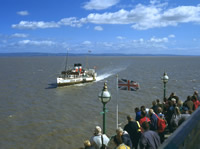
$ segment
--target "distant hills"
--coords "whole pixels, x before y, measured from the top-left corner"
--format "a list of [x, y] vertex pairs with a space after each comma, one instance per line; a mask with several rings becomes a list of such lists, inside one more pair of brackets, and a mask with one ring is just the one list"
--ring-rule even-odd
[[[130, 54], [114, 53], [105, 53], [97, 54], [89, 53], [91, 54], [85, 53], [70, 53], [67, 55], [72, 56], [190, 56], [188, 55], [182, 55], [166, 54]], [[68, 54], [64, 53], [0, 53], [0, 56], [65, 56]]]

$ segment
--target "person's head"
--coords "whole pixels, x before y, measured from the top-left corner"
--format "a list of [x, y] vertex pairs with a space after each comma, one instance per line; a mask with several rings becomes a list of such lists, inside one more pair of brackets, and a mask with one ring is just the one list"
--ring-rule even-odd
[[176, 95], [175, 92], [172, 92], [170, 96], [172, 97]]
[[100, 135], [101, 133], [101, 127], [100, 126], [96, 126], [94, 130], [94, 134], [96, 135]]
[[177, 104], [178, 107], [182, 107], [183, 105], [183, 103], [180, 99]]
[[194, 91], [194, 95], [198, 95], [198, 91]]
[[87, 147], [91, 146], [91, 144], [89, 140], [85, 140], [84, 142], [84, 146]]
[[152, 116], [150, 115], [154, 114], [154, 110], [153, 109], [149, 109], [149, 115]]
[[132, 116], [130, 115], [128, 115], [127, 118], [128, 121], [133, 121], [134, 120]]
[[149, 123], [146, 121], [145, 120], [142, 124], [142, 126], [141, 126], [144, 130], [145, 131], [149, 130]]
[[116, 131], [117, 135], [122, 136], [123, 132], [123, 129], [120, 127], [116, 129]]
[[116, 129], [116, 141], [114, 138], [114, 142], [118, 147], [118, 145], [123, 143], [122, 137], [123, 133], [123, 129], [120, 127]]
[[171, 100], [173, 104], [176, 104], [176, 100], [177, 99], [173, 98]]
[[139, 108], [137, 106], [135, 109], [135, 112], [139, 112]]
[[140, 107], [141, 112], [142, 111], [145, 111], [146, 109], [146, 107], [144, 105]]
[[163, 111], [161, 107], [158, 107], [158, 113], [162, 113], [162, 111]]
[[190, 101], [192, 99], [191, 96], [187, 96], [187, 101]]
[[160, 102], [160, 100], [158, 99], [156, 99], [157, 104], [161, 103]]
[[153, 106], [157, 105], [156, 101], [153, 101], [152, 104]]

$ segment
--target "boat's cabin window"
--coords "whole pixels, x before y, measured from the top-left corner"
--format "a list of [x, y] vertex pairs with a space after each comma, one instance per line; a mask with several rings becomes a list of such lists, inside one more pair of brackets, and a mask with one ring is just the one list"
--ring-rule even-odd
[[66, 77], [73, 78], [73, 75], [69, 75]]

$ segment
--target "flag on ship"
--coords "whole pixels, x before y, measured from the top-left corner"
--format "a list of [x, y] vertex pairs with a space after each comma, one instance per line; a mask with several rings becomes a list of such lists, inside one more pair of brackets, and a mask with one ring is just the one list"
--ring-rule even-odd
[[118, 79], [118, 89], [122, 90], [135, 91], [139, 89], [139, 83], [136, 82], [131, 80], [122, 79]]

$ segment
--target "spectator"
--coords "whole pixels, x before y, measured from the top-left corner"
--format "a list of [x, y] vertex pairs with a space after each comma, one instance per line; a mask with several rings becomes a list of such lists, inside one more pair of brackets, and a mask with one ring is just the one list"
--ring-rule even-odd
[[194, 108], [194, 104], [192, 100], [192, 97], [191, 96], [187, 96], [187, 100], [183, 103], [183, 106], [187, 108], [187, 110], [193, 110]]
[[[166, 122], [165, 117], [163, 113], [162, 112], [162, 108], [160, 107], [158, 107], [158, 117], [164, 120], [165, 120], [165, 124], [167, 124], [167, 120]], [[164, 134], [165, 136], [165, 131], [161, 132], [158, 132], [158, 135], [160, 136], [160, 140], [162, 144], [163, 143], [165, 139]]]
[[160, 101], [158, 98], [156, 101], [159, 108], [160, 106], [163, 110], [163, 105]]
[[200, 98], [198, 94], [198, 91], [194, 91], [193, 97], [194, 96], [196, 96], [198, 101], [200, 101]]
[[124, 130], [127, 131], [130, 136], [131, 141], [132, 143], [132, 147], [136, 149], [137, 149], [139, 141], [139, 139], [141, 135], [141, 130], [139, 122], [133, 121], [133, 117], [129, 115], [128, 117], [127, 115], [128, 124], [125, 125]]
[[157, 129], [157, 123], [158, 119], [153, 110], [154, 109], [150, 109], [149, 112], [150, 119], [151, 121], [150, 126], [150, 130], [156, 131]]
[[136, 116], [135, 119], [137, 121], [139, 121], [141, 117], [141, 112], [137, 106], [135, 109]]
[[152, 104], [153, 106], [150, 108], [153, 109], [153, 110], [157, 115], [158, 111], [158, 106], [156, 101], [153, 101]]
[[197, 100], [197, 96], [193, 96], [194, 109], [195, 110], [199, 107], [200, 103], [198, 99]]
[[146, 111], [146, 115], [148, 118], [148, 114], [149, 108], [146, 108], [143, 104], [143, 107], [142, 105], [140, 109], [142, 113], [142, 111]]
[[94, 146], [93, 148], [89, 140], [85, 140], [84, 143], [85, 148], [83, 149], [95, 149]]
[[170, 123], [172, 130], [173, 132], [176, 128], [177, 129], [179, 121], [181, 118], [181, 113], [178, 107], [175, 107], [175, 110], [173, 115], [172, 116]]
[[175, 102], [178, 103], [179, 99], [178, 95], [177, 97], [176, 94], [173, 92], [172, 92], [169, 98], [168, 99], [168, 100], [172, 100], [173, 98], [177, 101]]
[[146, 122], [143, 122], [142, 127], [144, 129], [144, 133], [142, 133], [140, 140], [140, 149], [156, 149], [160, 146], [161, 142], [160, 144], [160, 138], [156, 132], [149, 130], [149, 126], [148, 122], [144, 121]]
[[142, 111], [141, 114], [141, 118], [139, 122], [140, 122], [140, 124], [141, 126], [143, 122], [146, 121], [150, 123], [151, 122], [150, 119], [146, 116], [146, 114], [147, 116], [146, 111]]
[[120, 127], [116, 129], [116, 133], [117, 133], [115, 137], [114, 138], [114, 142], [116, 145], [117, 146], [118, 146], [123, 143], [131, 148], [132, 148], [132, 143], [129, 135], [127, 131], [122, 131], [124, 130]]
[[164, 117], [163, 111], [161, 107], [158, 107], [158, 114], [157, 114], [160, 118], [165, 119], [165, 115]]
[[102, 134], [101, 132], [101, 128], [98, 126], [96, 126], [94, 131], [94, 135], [95, 136], [91, 137], [90, 141], [92, 146], [96, 149], [100, 149], [102, 145], [102, 138], [103, 140], [103, 145], [104, 143], [107, 147], [109, 140], [109, 138], [105, 135], [107, 134]]

